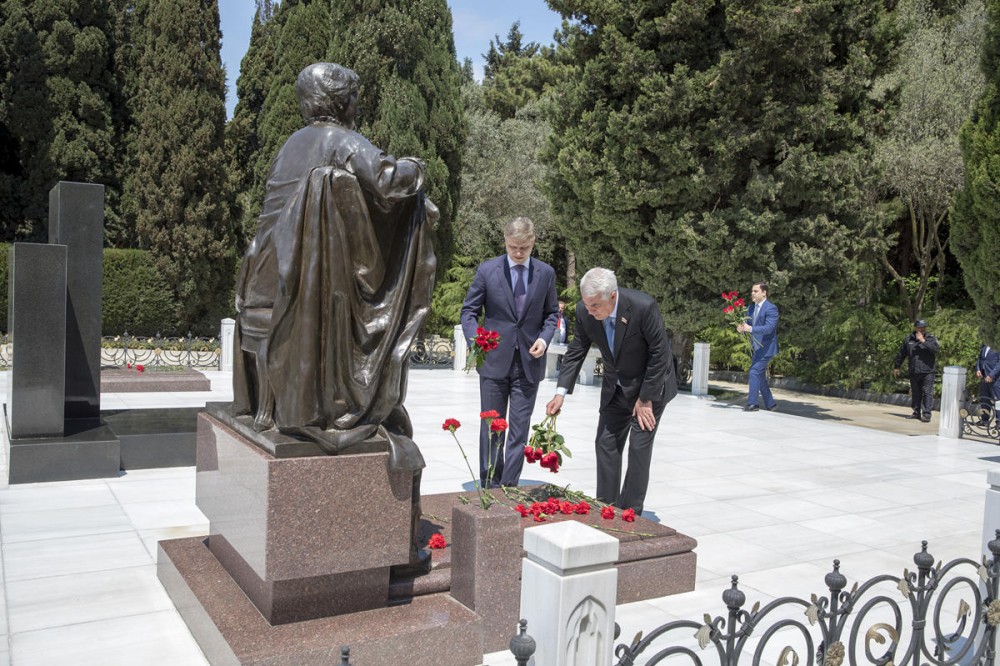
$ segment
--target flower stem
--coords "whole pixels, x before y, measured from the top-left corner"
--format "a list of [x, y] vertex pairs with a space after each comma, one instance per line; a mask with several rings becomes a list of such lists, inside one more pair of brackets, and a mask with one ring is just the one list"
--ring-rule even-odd
[[452, 429], [451, 433], [456, 442], [465, 461], [474, 482], [475, 487], [480, 498], [481, 508], [488, 509], [491, 503], [487, 498], [488, 497], [492, 500], [492, 496], [484, 490], [476, 475], [471, 468], [471, 465], [463, 447]]

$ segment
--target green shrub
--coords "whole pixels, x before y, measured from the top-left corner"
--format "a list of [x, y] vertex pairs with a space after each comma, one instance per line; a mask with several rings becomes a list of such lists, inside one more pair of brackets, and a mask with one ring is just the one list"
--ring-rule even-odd
[[103, 270], [103, 297], [102, 328], [104, 335], [120, 335], [126, 331], [134, 336], [173, 335], [183, 335], [188, 331], [178, 331], [175, 321], [176, 309], [170, 294], [170, 287], [156, 269], [150, 253], [140, 250], [105, 249], [104, 253]]

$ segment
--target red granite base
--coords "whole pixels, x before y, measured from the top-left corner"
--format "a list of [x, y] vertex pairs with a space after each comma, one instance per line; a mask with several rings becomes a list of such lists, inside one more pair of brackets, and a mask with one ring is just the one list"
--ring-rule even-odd
[[[560, 514], [547, 517], [544, 522], [537, 522], [531, 517], [523, 518], [517, 515], [514, 534], [507, 537], [515, 541], [513, 554], [507, 555], [507, 566], [495, 564], [496, 571], [483, 582], [475, 581], [483, 599], [492, 599], [492, 604], [483, 611], [486, 617], [494, 619], [497, 625], [504, 625], [510, 614], [519, 612], [520, 594], [520, 560], [522, 556], [523, 530], [530, 527], [568, 520], [574, 520], [603, 530], [619, 539], [617, 604], [662, 597], [694, 590], [695, 585], [697, 541], [667, 526], [637, 516], [634, 522], [625, 522], [618, 516], [612, 520], [601, 519], [599, 510], [592, 510], [588, 515]], [[396, 580], [389, 586], [390, 603], [396, 603], [428, 594], [434, 594], [456, 589], [452, 579], [452, 560], [453, 543], [468, 537], [468, 525], [456, 525], [452, 513], [455, 507], [478, 507], [479, 497], [473, 492], [424, 495], [421, 500], [423, 517], [417, 533], [420, 543], [425, 545], [433, 534], [441, 533], [449, 547], [432, 551], [432, 573], [412, 580]], [[483, 650], [488, 653], [505, 649], [511, 635], [505, 625], [484, 632]], [[521, 498], [504, 496], [500, 490], [492, 492], [498, 501], [488, 512], [512, 513]], [[469, 601], [472, 595], [461, 593], [455, 596], [479, 612], [481, 605]], [[537, 494], [543, 487], [521, 487], [519, 491]], [[463, 579], [458, 588], [468, 583]]]
[[181, 370], [160, 371], [152, 368], [140, 372], [134, 369], [114, 369], [102, 370], [100, 377], [102, 393], [161, 392], [178, 392], [211, 391], [211, 381], [199, 371], [189, 369]]
[[339, 664], [341, 646], [350, 646], [352, 664], [406, 664], [410, 666], [472, 666], [483, 663], [480, 639], [483, 629], [480, 617], [447, 595], [435, 594], [418, 597], [403, 605], [274, 626], [268, 623], [209, 550], [201, 537], [160, 541], [157, 561], [158, 577], [211, 664], [249, 664], [275, 666], [302, 666]]
[[[603, 520], [598, 510], [592, 509], [588, 515], [562, 514], [547, 517], [545, 522], [535, 522], [531, 516], [519, 519], [520, 529], [567, 520], [574, 520], [606, 531], [620, 540], [619, 559], [615, 566], [619, 569], [617, 603], [624, 603], [661, 597], [694, 590], [697, 540], [669, 527], [638, 516], [634, 522], [625, 522], [618, 516], [612, 520]], [[411, 582], [408, 587], [396, 582], [390, 588], [390, 597], [408, 594], [432, 593], [451, 588], [446, 576], [450, 577], [452, 533], [451, 511], [453, 507], [463, 505], [463, 499], [473, 503], [479, 502], [475, 492], [427, 495], [422, 497], [423, 518], [417, 535], [421, 543], [426, 543], [432, 534], [441, 533], [449, 544], [448, 548], [431, 551], [434, 570], [431, 575]], [[489, 510], [511, 511], [520, 500], [507, 498], [499, 491], [492, 491], [500, 502]], [[511, 593], [519, 596], [519, 586], [510, 584]], [[534, 487], [521, 487], [520, 491], [537, 492]]]

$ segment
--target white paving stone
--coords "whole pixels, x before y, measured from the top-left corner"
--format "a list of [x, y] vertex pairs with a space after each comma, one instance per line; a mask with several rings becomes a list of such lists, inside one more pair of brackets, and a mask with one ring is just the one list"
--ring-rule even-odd
[[[1000, 449], [991, 444], [940, 438], [934, 435], [907, 436], [840, 423], [837, 419], [811, 420], [780, 413], [746, 413], [724, 403], [681, 395], [666, 409], [654, 452], [645, 515], [697, 539], [698, 567], [694, 592], [617, 607], [622, 643], [669, 620], [725, 614], [721, 596], [736, 573], [749, 602], [824, 592], [823, 577], [837, 558], [850, 582], [913, 567], [912, 557], [925, 538], [935, 559], [978, 558], [987, 470], [1000, 467]], [[194, 468], [131, 471], [119, 478], [0, 487], [0, 565], [5, 591], [0, 607], [0, 664], [204, 664], [204, 659], [155, 577], [156, 543], [159, 539], [206, 535], [209, 525], [194, 503]], [[472, 489], [472, 480], [453, 438], [440, 427], [446, 417], [464, 422], [457, 435], [477, 468], [478, 377], [448, 370], [411, 370], [407, 407], [427, 465], [422, 481], [425, 494]], [[593, 447], [600, 387], [580, 386], [568, 397], [558, 425], [574, 454], [554, 477], [536, 466], [526, 466], [522, 482], [554, 482], [593, 495], [596, 463]], [[211, 370], [212, 392], [165, 394], [104, 394], [103, 407], [190, 406], [231, 399], [231, 374]], [[538, 422], [555, 386], [548, 380], [539, 388], [534, 421]], [[515, 663], [508, 652], [485, 656], [484, 664], [503, 666]], [[6, 479], [6, 447], [0, 447], [0, 478]], [[0, 373], [0, 396], [6, 392], [7, 373]]]

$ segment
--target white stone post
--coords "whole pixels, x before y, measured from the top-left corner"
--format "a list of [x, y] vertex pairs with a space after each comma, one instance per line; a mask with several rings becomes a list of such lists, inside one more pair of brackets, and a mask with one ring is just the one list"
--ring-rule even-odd
[[710, 343], [696, 342], [694, 345], [694, 350], [692, 366], [692, 383], [691, 394], [694, 396], [704, 396], [708, 395], [708, 386], [710, 351]]
[[230, 318], [225, 318], [221, 320], [220, 335], [221, 363], [220, 371], [228, 372], [232, 372], [234, 360], [235, 320]]
[[464, 336], [463, 330], [461, 325], [455, 325], [453, 334], [455, 351], [454, 356], [454, 370], [463, 371], [466, 365], [467, 361], [468, 342]]
[[534, 638], [538, 647], [529, 664], [535, 666], [605, 666], [611, 662], [613, 653], [617, 574], [614, 564], [618, 557], [619, 543], [615, 537], [575, 521], [567, 521], [524, 529], [524, 547], [527, 555], [522, 561], [522, 577], [520, 616], [527, 620], [527, 632]]
[[[985, 494], [985, 505], [981, 549], [981, 553], [992, 559], [992, 556], [988, 547], [988, 543], [996, 538], [996, 530], [1000, 528], [1000, 469], [988, 469], [987, 474], [988, 487]], [[1000, 649], [1000, 633], [998, 633], [994, 642], [994, 650]], [[986, 589], [981, 579], [979, 583], [980, 590], [985, 593]]]
[[961, 405], [966, 379], [966, 368], [959, 366], [945, 366], [943, 373], [942, 390], [940, 410], [939, 437], [960, 438], [962, 434], [962, 426]]

